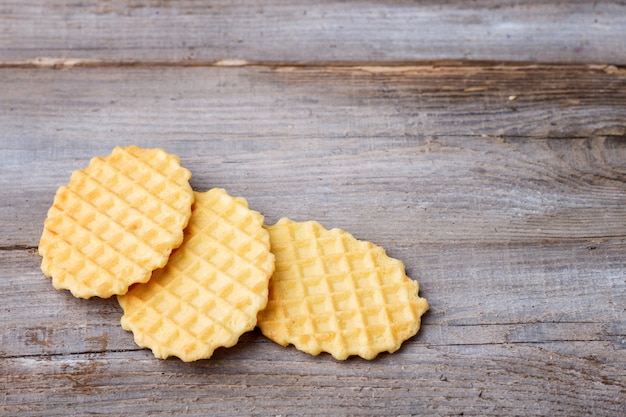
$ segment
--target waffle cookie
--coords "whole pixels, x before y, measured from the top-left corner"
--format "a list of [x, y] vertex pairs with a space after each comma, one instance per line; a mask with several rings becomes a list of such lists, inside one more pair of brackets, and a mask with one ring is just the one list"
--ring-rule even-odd
[[133, 332], [135, 341], [139, 346], [150, 348], [156, 357], [165, 359], [170, 356], [176, 356], [187, 362], [211, 357], [216, 348], [233, 346], [242, 334], [254, 328], [258, 312], [266, 306], [268, 294], [268, 283], [274, 269], [274, 257], [271, 253], [268, 233], [263, 227], [264, 218], [260, 213], [250, 210], [245, 199], [232, 197], [222, 189], [213, 189], [204, 193], [195, 193], [195, 202], [183, 244], [172, 255], [167, 265], [162, 269], [155, 271], [149, 283], [133, 285], [126, 294], [117, 298], [124, 312], [121, 322], [123, 328]]
[[193, 193], [189, 183], [191, 172], [181, 166], [179, 158], [160, 149], [144, 149], [134, 146], [114, 148], [110, 156], [93, 158], [85, 169], [74, 171], [68, 184], [57, 189], [52, 207], [48, 211], [38, 249], [42, 259], [41, 269], [46, 276], [51, 277], [54, 288], [70, 290], [75, 297], [88, 298], [95, 296], [106, 298], [116, 294], [124, 294], [131, 284], [149, 281], [153, 270], [165, 265], [173, 249], [182, 243], [184, 230], [190, 218]]
[[351, 234], [339, 229], [328, 230], [315, 221], [297, 222], [284, 218], [269, 228], [272, 251], [276, 258], [275, 272], [270, 281], [268, 306], [258, 316], [258, 325], [265, 336], [284, 347], [291, 343], [298, 349], [316, 356], [323, 351], [331, 354], [335, 359], [342, 360], [354, 354], [366, 359], [372, 359], [382, 351], [395, 352], [402, 342], [416, 334], [420, 326], [420, 318], [429, 308], [427, 301], [418, 296], [418, 283], [406, 277], [403, 262], [387, 256], [382, 248], [371, 243], [355, 239]]

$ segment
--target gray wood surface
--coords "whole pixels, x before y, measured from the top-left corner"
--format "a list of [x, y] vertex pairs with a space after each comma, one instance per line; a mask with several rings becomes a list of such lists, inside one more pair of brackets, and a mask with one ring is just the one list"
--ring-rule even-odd
[[620, 1], [571, 0], [566, 2], [546, 2], [534, 0], [424, 1], [391, 0], [386, 2], [361, 0], [341, 2], [329, 0], [320, 1], [266, 0], [254, 2], [224, 0], [214, 1], [110, 0], [83, 2], [26, 0], [5, 2], [0, 9], [0, 56], [7, 64], [30, 63], [47, 65], [54, 61], [45, 58], [67, 59], [91, 62], [159, 63], [196, 65], [216, 62], [295, 63], [397, 62], [442, 60], [509, 61], [564, 63], [626, 64], [626, 5]]
[[[626, 402], [626, 94], [625, 8], [621, 2], [573, 2], [544, 5], [534, 1], [424, 2], [324, 2], [309, 6], [287, 1], [250, 4], [112, 0], [99, 2], [11, 2], [0, 5], [0, 351], [0, 415], [39, 416], [98, 415], [256, 415], [260, 416], [339, 415], [622, 416]], [[198, 192], [217, 186], [245, 199], [272, 224], [284, 215], [297, 220], [314, 219], [385, 247], [391, 256], [401, 259], [431, 305], [419, 333], [396, 352], [369, 361], [353, 358], [341, 363], [326, 355], [315, 357], [267, 341], [258, 330], [245, 334], [234, 348], [219, 349], [211, 359], [187, 364], [175, 359], [159, 360], [133, 343], [132, 335], [120, 328], [121, 310], [114, 299], [79, 300], [54, 289], [40, 271], [36, 245], [56, 188], [68, 182], [71, 172], [121, 144], [162, 147], [178, 155], [193, 174], [192, 185]], [[521, 37], [502, 37], [514, 28]]]

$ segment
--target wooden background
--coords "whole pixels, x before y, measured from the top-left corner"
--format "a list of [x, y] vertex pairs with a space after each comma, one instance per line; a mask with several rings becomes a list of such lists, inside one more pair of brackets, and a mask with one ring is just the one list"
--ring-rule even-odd
[[[28, 0], [0, 3], [0, 375], [0, 414], [10, 416], [123, 415], [268, 416], [325, 415], [626, 416], [626, 5], [620, 1], [407, 1], [226, 1], [109, 0], [80, 2]], [[390, 255], [401, 259], [431, 305], [419, 334], [397, 351], [367, 362], [358, 358], [339, 363], [327, 355], [315, 357], [270, 343], [256, 330], [243, 336], [236, 347], [218, 350], [212, 359], [187, 364], [175, 359], [159, 360], [133, 343], [132, 335], [119, 327], [121, 310], [114, 299], [79, 300], [55, 290], [41, 272], [37, 246], [44, 219], [57, 187], [68, 182], [72, 170], [85, 167], [92, 156], [108, 154], [115, 145], [160, 147], [177, 154], [193, 173], [192, 185], [198, 192], [217, 186], [244, 198], [272, 224], [284, 215], [297, 220], [314, 219], [385, 247]]]

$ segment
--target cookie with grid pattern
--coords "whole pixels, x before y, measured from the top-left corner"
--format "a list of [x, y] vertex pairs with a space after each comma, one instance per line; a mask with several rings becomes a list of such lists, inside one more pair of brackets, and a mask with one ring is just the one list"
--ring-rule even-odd
[[131, 284], [149, 280], [153, 270], [165, 265], [173, 249], [182, 243], [184, 230], [190, 218], [193, 192], [189, 183], [191, 172], [181, 166], [179, 158], [160, 149], [147, 149], [131, 146], [114, 148], [109, 156], [92, 158], [87, 167], [73, 172], [68, 184], [57, 189], [52, 207], [48, 211], [38, 249], [42, 258], [41, 269], [46, 276], [51, 277], [54, 288], [70, 290], [75, 297], [88, 298], [95, 296], [104, 298], [125, 293]]
[[407, 277], [402, 261], [388, 257], [382, 248], [372, 243], [358, 240], [348, 233], [339, 229], [328, 230], [315, 221], [297, 222], [284, 218], [268, 228], [270, 235], [271, 249], [275, 256], [275, 271], [270, 281], [268, 306], [259, 314], [257, 324], [266, 337], [283, 346], [292, 344], [298, 349], [313, 355], [328, 351], [336, 360], [343, 360], [352, 355], [357, 355], [365, 359], [373, 359], [379, 352], [393, 352], [400, 348], [402, 342], [416, 334], [420, 327], [421, 316], [429, 309], [427, 301], [418, 296], [418, 282]]
[[268, 295], [268, 282], [274, 270], [274, 257], [270, 250], [269, 234], [263, 227], [264, 217], [259, 213], [249, 209], [246, 200], [229, 196], [225, 190], [216, 188], [204, 193], [195, 193], [192, 215], [185, 233], [185, 242], [173, 253], [165, 268], [155, 271], [149, 283], [133, 285], [126, 294], [117, 298], [124, 312], [121, 322], [123, 328], [133, 332], [135, 341], [140, 347], [150, 348], [156, 357], [164, 359], [171, 356], [175, 356], [186, 362], [209, 358], [216, 348], [234, 346], [242, 334], [255, 328], [258, 312], [266, 306]]

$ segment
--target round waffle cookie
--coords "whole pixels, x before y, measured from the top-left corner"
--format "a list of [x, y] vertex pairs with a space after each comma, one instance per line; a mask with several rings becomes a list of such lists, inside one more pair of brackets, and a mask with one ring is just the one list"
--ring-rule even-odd
[[55, 289], [69, 289], [75, 297], [88, 298], [95, 296], [104, 298], [125, 293], [131, 284], [149, 280], [153, 270], [165, 265], [172, 250], [182, 243], [184, 230], [190, 218], [193, 193], [189, 183], [191, 172], [180, 165], [180, 159], [160, 149], [144, 149], [134, 146], [114, 148], [110, 156], [93, 158], [85, 169], [74, 171], [67, 186], [59, 187], [46, 219], [38, 250], [42, 258], [41, 269], [46, 276], [51, 277]]
[[149, 283], [133, 285], [126, 294], [117, 298], [124, 312], [121, 322], [123, 328], [133, 332], [135, 341], [139, 346], [150, 348], [156, 357], [165, 359], [170, 356], [176, 356], [187, 362], [211, 357], [216, 348], [234, 346], [242, 334], [254, 328], [258, 312], [266, 306], [268, 295], [268, 282], [274, 270], [274, 257], [271, 253], [268, 233], [263, 227], [264, 217], [259, 213], [249, 209], [246, 200], [232, 197], [222, 189], [213, 189], [204, 193], [195, 193], [195, 201], [183, 244], [173, 253], [167, 265], [162, 269], [155, 271]]
[[275, 256], [275, 271], [270, 281], [268, 306], [259, 315], [257, 324], [265, 336], [284, 347], [291, 343], [298, 349], [316, 356], [323, 351], [331, 354], [335, 359], [343, 360], [352, 355], [358, 355], [365, 359], [372, 359], [382, 351], [395, 352], [403, 341], [416, 334], [420, 326], [420, 318], [429, 308], [427, 301], [418, 296], [418, 283], [406, 277], [403, 263], [386, 255], [383, 249], [369, 242], [360, 241], [341, 229], [328, 230], [315, 221], [296, 222], [283, 218], [276, 224], [268, 227], [272, 251]]

